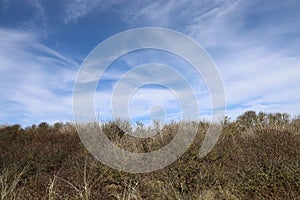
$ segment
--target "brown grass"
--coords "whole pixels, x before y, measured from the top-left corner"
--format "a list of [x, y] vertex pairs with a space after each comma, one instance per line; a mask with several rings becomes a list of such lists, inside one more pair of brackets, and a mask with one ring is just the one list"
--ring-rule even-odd
[[[197, 155], [209, 123], [203, 122], [193, 122], [198, 124], [198, 133], [193, 143], [186, 153], [168, 167], [151, 173], [135, 174], [120, 172], [103, 165], [92, 157], [83, 146], [73, 125], [58, 123], [52, 126], [45, 123], [23, 129], [18, 125], [8, 125], [0, 127], [0, 199], [125, 199], [237, 199], [300, 199], [300, 118], [296, 117], [292, 119], [287, 115], [278, 113], [272, 114], [262, 113], [256, 114], [252, 110], [241, 115], [234, 122], [225, 117], [223, 124], [223, 132], [217, 144], [207, 156], [201, 159]], [[141, 139], [126, 135], [118, 126], [127, 128], [132, 131], [126, 122], [109, 122], [103, 126], [104, 131], [109, 138], [123, 148], [135, 152], [147, 152], [156, 150], [171, 141], [179, 125], [175, 122], [165, 126], [160, 130], [154, 127], [158, 134], [152, 138]]]

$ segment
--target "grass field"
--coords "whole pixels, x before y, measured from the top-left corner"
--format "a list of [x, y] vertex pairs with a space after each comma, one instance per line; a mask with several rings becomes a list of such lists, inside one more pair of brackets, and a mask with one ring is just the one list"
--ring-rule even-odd
[[[51, 126], [46, 123], [23, 128], [18, 125], [3, 125], [0, 129], [0, 193], [1, 199], [133, 199], [271, 199], [300, 199], [300, 118], [278, 113], [256, 113], [251, 110], [240, 115], [235, 121], [224, 117], [222, 134], [218, 142], [210, 153], [201, 160], [198, 156], [198, 152], [209, 124], [205, 122], [197, 122], [198, 132], [194, 142], [185, 154], [172, 164], [165, 168], [154, 172], [139, 174], [133, 174], [122, 172], [109, 168], [92, 157], [82, 144], [74, 126], [70, 123], [57, 123]], [[158, 149], [171, 141], [178, 128], [178, 123], [174, 122], [162, 127], [157, 136], [145, 139], [135, 139], [119, 129], [117, 122], [111, 122], [102, 126], [108, 138], [127, 150], [137, 152], [148, 152]]]

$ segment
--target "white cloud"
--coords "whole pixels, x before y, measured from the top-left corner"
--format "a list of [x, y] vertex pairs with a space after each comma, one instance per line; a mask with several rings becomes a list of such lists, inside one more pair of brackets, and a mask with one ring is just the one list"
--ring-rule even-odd
[[[99, 91], [96, 93], [95, 100], [96, 114], [100, 115], [101, 119], [105, 120], [112, 119], [112, 116], [123, 119], [127, 119], [127, 114], [131, 121], [136, 120], [140, 118], [148, 118], [152, 107], [159, 105], [165, 110], [167, 119], [174, 117], [175, 113], [181, 110], [180, 105], [177, 98], [169, 90], [161, 88], [142, 87], [134, 91], [126, 91], [122, 94], [117, 94], [117, 96], [113, 96], [110, 91]], [[126, 94], [126, 92], [132, 92], [128, 99]]]
[[[299, 14], [294, 7], [297, 2], [287, 3], [283, 2], [278, 5], [253, 1], [250, 2], [241, 0], [239, 1], [197, 1], [192, 2], [182, 1], [178, 4], [171, 1], [161, 3], [156, 1], [148, 5], [142, 5], [134, 11], [134, 16], [127, 16], [133, 18], [126, 18], [133, 24], [143, 23], [143, 25], [153, 26], [162, 26], [174, 28], [187, 34], [201, 43], [209, 52], [216, 63], [223, 78], [226, 92], [228, 108], [227, 114], [234, 116], [239, 112], [251, 109], [259, 111], [272, 111], [289, 112], [293, 114], [299, 113], [300, 103], [299, 87], [300, 67], [299, 46], [300, 39], [297, 36], [300, 30], [299, 22], [298, 24]], [[202, 98], [199, 102], [206, 102], [205, 105], [209, 105], [208, 102], [209, 98]]]
[[0, 98], [2, 103], [7, 106], [1, 108], [1, 113], [5, 113], [0, 118], [1, 123], [8, 123], [12, 121], [26, 125], [33, 123], [37, 123], [42, 120], [50, 122], [53, 121], [68, 121], [72, 120], [72, 105], [71, 96], [73, 81], [75, 77], [76, 73], [77, 64], [53, 50], [40, 44], [37, 37], [31, 34], [24, 32], [19, 32], [6, 29], [0, 29], [0, 35], [5, 35], [5, 37], [0, 37], [0, 43], [2, 44], [0, 48], [0, 83], [1, 91]]
[[[126, 2], [84, 1], [77, 0], [65, 2], [63, 15], [65, 23], [78, 22], [80, 18], [108, 11], [118, 15], [123, 25], [128, 27], [151, 26], [162, 26], [180, 31], [190, 36], [202, 44], [208, 51], [219, 68], [223, 79], [226, 92], [229, 115], [235, 116], [246, 110], [254, 109], [255, 110], [288, 112], [292, 114], [299, 113], [300, 103], [300, 88], [299, 79], [300, 75], [299, 36], [300, 26], [298, 22], [299, 16], [297, 9], [293, 9], [298, 1], [281, 2], [277, 4], [271, 4], [267, 2], [238, 0], [228, 1], [223, 0], [211, 1], [206, 0], [202, 1], [135, 1], [131, 3]], [[2, 105], [0, 119], [4, 123], [9, 117], [13, 118], [16, 116], [9, 114], [3, 115], [3, 113], [19, 113], [22, 119], [30, 118], [34, 120], [49, 119], [65, 119], [71, 116], [71, 90], [77, 67], [76, 62], [41, 44], [36, 35], [5, 29], [0, 29], [0, 53], [1, 101], [5, 101], [6, 109]], [[203, 84], [203, 80], [198, 81], [201, 77], [195, 77], [193, 71], [187, 70], [186, 65], [174, 59], [162, 64], [169, 64], [188, 76], [195, 87], [199, 85], [199, 91], [197, 95], [201, 111], [208, 112], [211, 105], [211, 100]], [[145, 112], [149, 103], [143, 105], [143, 100], [150, 100], [154, 103], [159, 100], [169, 106], [171, 101], [159, 90], [145, 89], [136, 95], [136, 114]], [[98, 109], [105, 116], [112, 116], [108, 109], [110, 102], [110, 95], [108, 90], [96, 95], [101, 105]], [[140, 56], [124, 58], [124, 62], [132, 67], [143, 62], [152, 61]], [[122, 70], [109, 70], [102, 78], [107, 81], [116, 81], [123, 72]], [[38, 1], [31, 1], [36, 3], [36, 8], [43, 21], [47, 21], [45, 10]], [[99, 78], [94, 72], [86, 75], [88, 81], [95, 81]], [[177, 41], [170, 41], [175, 45], [184, 46]], [[145, 78], [139, 75], [136, 80]]]
[[36, 14], [35, 18], [38, 19], [40, 19], [42, 21], [42, 25], [45, 26], [47, 22], [47, 15], [43, 5], [42, 6], [42, 2], [38, 0], [28, 0], [27, 2], [31, 5], [36, 9]]
[[[97, 111], [103, 119], [111, 118], [113, 114], [112, 110], [114, 110], [114, 115], [124, 119], [128, 119], [126, 115], [130, 114], [131, 120], [141, 118], [149, 118], [149, 113], [152, 107], [152, 106], [159, 105], [165, 109], [167, 119], [191, 118], [195, 118], [194, 113], [197, 112], [197, 105], [195, 106], [197, 102], [192, 99], [196, 97], [201, 98], [201, 108], [204, 104], [203, 95], [203, 91], [199, 91], [199, 87], [194, 85], [190, 88], [188, 84], [189, 80], [183, 79], [169, 68], [161, 65], [150, 64], [148, 67], [142, 66], [132, 69], [123, 75], [117, 78], [116, 79], [113, 87], [109, 89], [105, 88], [97, 91], [95, 101]], [[185, 107], [185, 116], [181, 116], [180, 111]], [[194, 97], [193, 91], [196, 93]], [[154, 84], [158, 84], [155, 87]]]
[[99, 0], [76, 0], [74, 1], [67, 1], [65, 5], [64, 6], [64, 22], [67, 23], [71, 22], [75, 22], [79, 19], [87, 16], [92, 14], [96, 14], [100, 12], [104, 11], [112, 6], [115, 2], [114, 0], [109, 1]]

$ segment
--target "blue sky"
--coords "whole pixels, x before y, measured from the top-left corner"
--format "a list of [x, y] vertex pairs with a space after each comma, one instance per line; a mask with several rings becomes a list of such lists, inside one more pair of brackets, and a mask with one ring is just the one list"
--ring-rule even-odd
[[[247, 110], [252, 110], [270, 112], [287, 112], [293, 115], [299, 114], [300, 108], [300, 14], [299, 10], [300, 2], [296, 0], [280, 1], [217, 0], [189, 1], [185, 0], [179, 1], [172, 0], [166, 1], [116, 1], [78, 0], [74, 1], [0, 0], [0, 124], [20, 123], [24, 126], [45, 121], [52, 123], [58, 121], [72, 121], [72, 91], [77, 72], [84, 59], [93, 48], [104, 40], [120, 32], [135, 28], [151, 26], [169, 28], [184, 33], [199, 42], [207, 51], [215, 63], [222, 77], [225, 89], [227, 106], [226, 113], [233, 118], [237, 115]], [[96, 95], [96, 109], [102, 118], [107, 118], [111, 115], [107, 106], [109, 95], [109, 90], [113, 89], [114, 83], [123, 72], [129, 67], [155, 61], [173, 66], [187, 73], [192, 73], [186, 63], [165, 53], [147, 51], [133, 53], [114, 62], [106, 74], [106, 78], [98, 89], [105, 97]], [[150, 104], [160, 104], [166, 106], [171, 118], [178, 110], [176, 101], [165, 88], [158, 86], [142, 87], [133, 97], [132, 114], [134, 119], [143, 119], [151, 107]], [[205, 84], [196, 78], [192, 84], [199, 89], [198, 100], [203, 116], [209, 115], [210, 103], [209, 93], [205, 89]]]

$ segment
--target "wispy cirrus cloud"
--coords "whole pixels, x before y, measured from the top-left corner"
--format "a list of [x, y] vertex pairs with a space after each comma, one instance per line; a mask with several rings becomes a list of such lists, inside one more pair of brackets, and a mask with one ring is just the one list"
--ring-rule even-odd
[[78, 0], [76, 1], [67, 1], [64, 7], [63, 19], [65, 23], [74, 22], [76, 22], [78, 19], [83, 18], [90, 15], [94, 15], [104, 11], [112, 7], [117, 1], [111, 0], [113, 1], [93, 0], [86, 0], [84, 1]]
[[0, 29], [0, 35], [5, 35], [5, 37], [0, 37], [0, 41], [1, 45], [0, 50], [0, 81], [1, 92], [0, 97], [1, 105], [1, 113], [5, 113], [5, 116], [1, 117], [0, 121], [3, 123], [9, 123], [13, 122], [23, 124], [35, 123], [39, 121], [67, 121], [71, 120], [71, 96], [73, 80], [76, 73], [75, 69], [79, 66], [70, 59], [66, 58], [59, 53], [39, 43], [38, 37], [29, 33], [5, 29]]
[[[227, 100], [227, 114], [234, 117], [244, 111], [252, 109], [258, 111], [299, 113], [300, 103], [299, 87], [300, 64], [299, 49], [300, 43], [299, 2], [295, 0], [274, 3], [258, 1], [235, 0], [229, 1], [222, 0], [210, 1], [177, 1], [173, 0], [165, 1], [133, 1], [129, 2], [111, 1], [67, 1], [50, 3], [32, 0], [24, 3], [20, 6], [10, 1], [0, 1], [4, 18], [0, 19], [0, 27], [10, 27], [0, 29], [0, 68], [1, 88], [0, 121], [28, 124], [44, 120], [72, 120], [71, 94], [78, 67], [76, 60], [80, 62], [93, 47], [111, 35], [131, 28], [149, 26], [156, 26], [174, 29], [188, 35], [203, 45], [217, 65], [224, 82]], [[187, 77], [193, 86], [198, 89], [197, 99], [201, 110], [205, 115], [210, 112], [211, 100], [201, 76], [196, 76], [192, 68], [183, 61], [157, 53], [150, 53], [140, 54], [136, 52], [131, 56], [122, 58], [117, 62], [105, 73], [99, 86], [104, 92], [99, 102], [104, 104], [102, 112], [109, 116], [106, 104], [110, 97], [109, 90], [113, 89], [120, 76], [132, 67], [150, 62], [156, 62], [173, 67]], [[149, 99], [161, 99], [163, 105], [172, 106], [167, 96], [165, 89], [149, 87], [136, 93], [134, 105], [139, 113], [147, 113], [149, 109]], [[92, 71], [86, 80], [92, 82], [100, 78]], [[177, 41], [171, 41], [174, 45], [185, 46]], [[15, 16], [10, 13], [22, 13]], [[69, 59], [66, 55], [72, 55]], [[140, 75], [136, 78], [144, 78]], [[11, 20], [14, 16], [16, 21]], [[73, 51], [78, 54], [73, 55]]]
[[187, 34], [202, 44], [208, 51], [217, 65], [223, 78], [226, 92], [228, 107], [227, 113], [232, 116], [235, 116], [243, 111], [253, 109], [253, 110], [271, 112], [288, 112], [292, 114], [298, 114], [300, 110], [295, 108], [300, 107], [296, 102], [300, 102], [300, 97], [298, 93], [299, 88], [300, 58], [298, 54], [300, 39], [299, 35], [300, 27], [296, 20], [300, 17], [295, 7], [296, 1], [292, 3], [283, 2], [279, 4], [260, 3], [259, 1], [249, 1], [238, 0], [236, 1], [214, 1], [209, 3], [205, 1], [197, 2], [182, 1], [179, 3], [172, 1], [163, 2], [155, 1], [149, 4], [137, 5], [132, 9], [131, 15], [125, 15], [125, 18], [132, 24], [141, 24], [151, 26], [162, 26], [174, 28]]
[[[122, 8], [119, 13], [120, 18], [131, 27], [141, 26], [161, 26], [181, 31], [200, 42], [208, 51], [217, 65], [223, 78], [226, 92], [228, 108], [228, 114], [234, 116], [239, 112], [251, 109], [272, 112], [280, 111], [295, 114], [300, 111], [292, 107], [299, 103], [298, 86], [298, 79], [300, 71], [300, 64], [297, 45], [300, 40], [297, 34], [300, 30], [297, 20], [299, 15], [295, 8], [296, 1], [288, 2], [283, 2], [279, 4], [260, 3], [259, 1], [246, 1], [242, 0], [226, 1], [166, 1], [137, 2], [129, 5], [119, 4]], [[199, 101], [206, 112], [210, 97], [198, 96]], [[141, 57], [132, 56], [126, 62], [136, 65]], [[87, 12], [82, 17], [94, 12], [91, 9], [98, 7], [90, 4], [90, 8], [83, 7]], [[98, 10], [109, 9], [114, 4], [108, 3]], [[173, 63], [168, 60], [167, 64], [172, 65], [177, 69], [182, 67]], [[193, 85], [200, 84], [196, 80]], [[147, 58], [142, 60], [147, 63]], [[148, 95], [143, 98], [148, 99]]]

